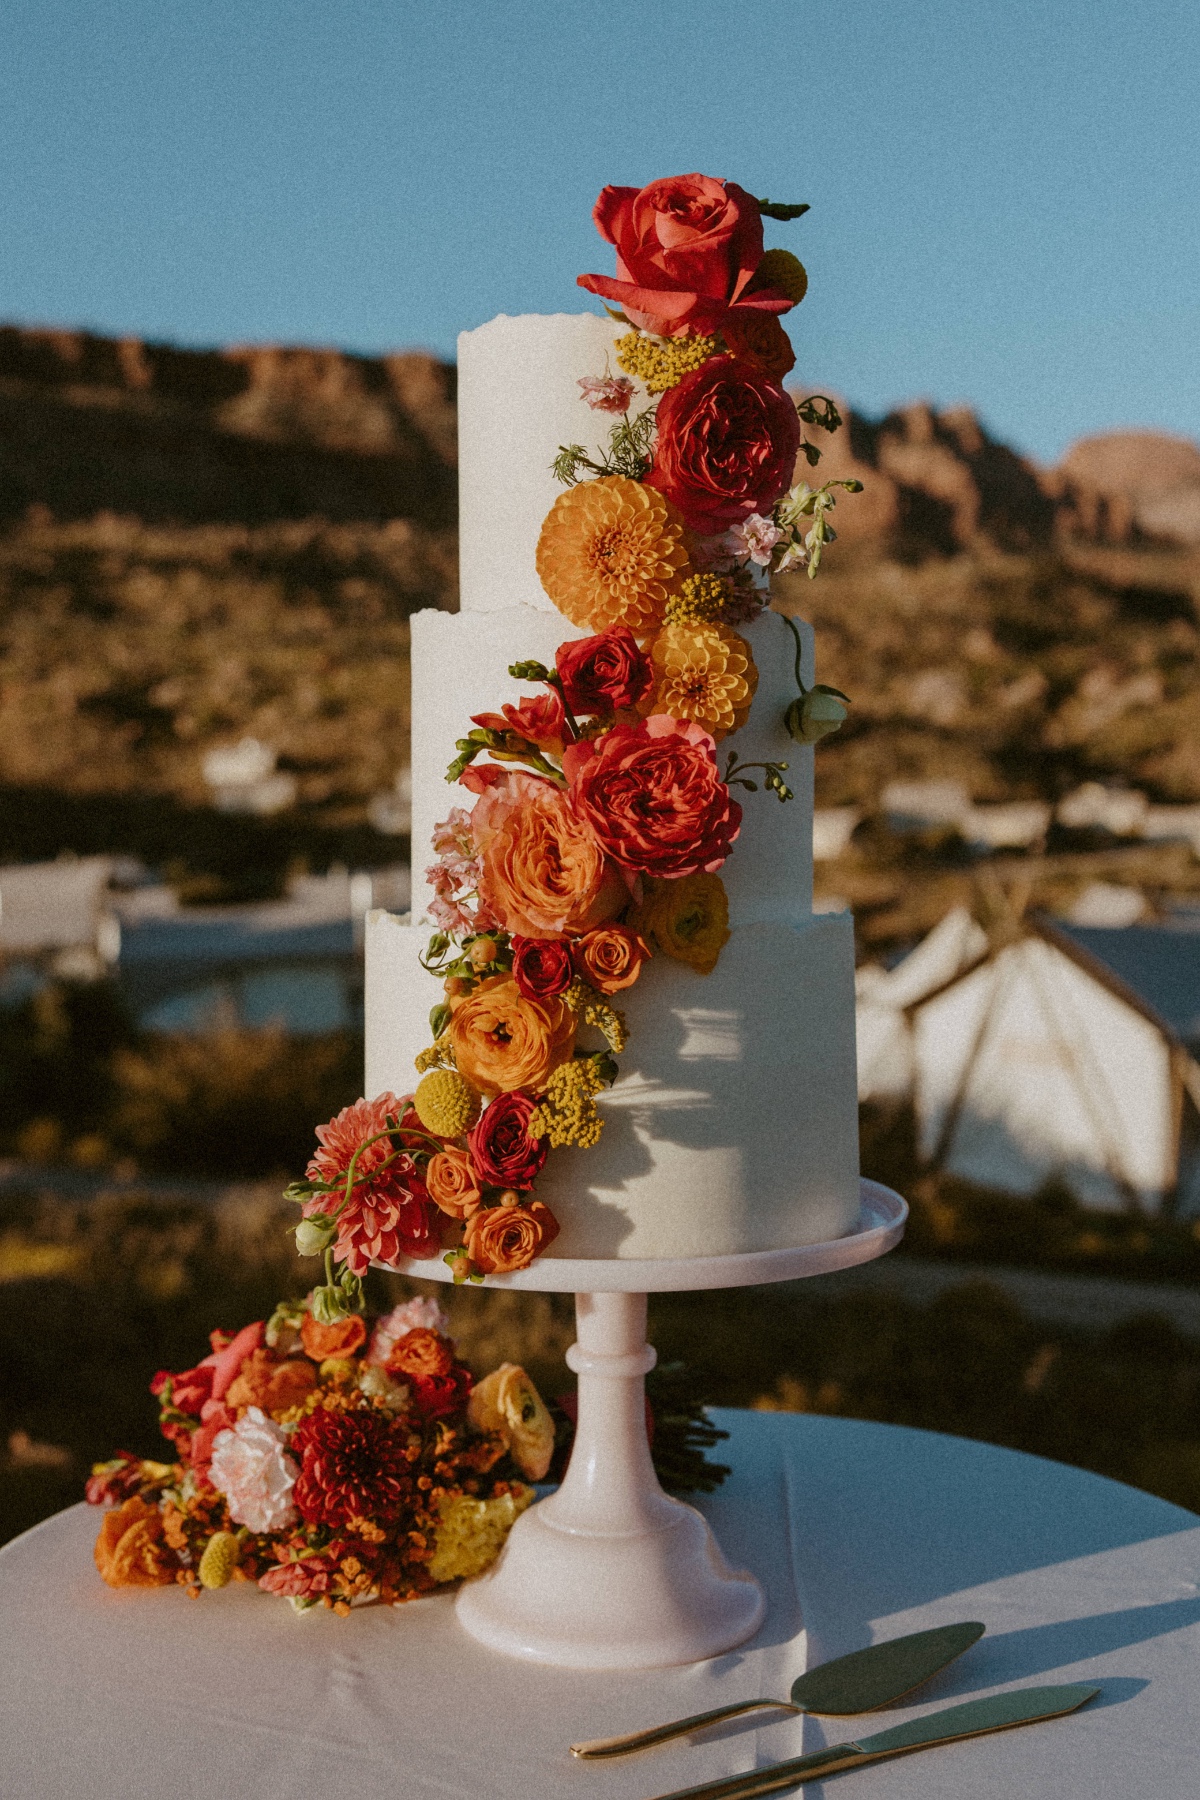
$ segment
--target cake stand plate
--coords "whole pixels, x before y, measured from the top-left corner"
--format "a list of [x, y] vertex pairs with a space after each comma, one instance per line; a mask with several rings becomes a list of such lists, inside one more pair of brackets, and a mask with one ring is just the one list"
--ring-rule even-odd
[[[844, 1237], [827, 1243], [724, 1257], [670, 1261], [604, 1261], [546, 1257], [519, 1274], [486, 1278], [486, 1285], [544, 1291], [575, 1291], [578, 1338], [566, 1356], [578, 1379], [578, 1427], [562, 1486], [521, 1515], [493, 1569], [462, 1586], [456, 1605], [458, 1619], [472, 1636], [495, 1650], [541, 1663], [593, 1670], [678, 1665], [719, 1655], [753, 1636], [766, 1612], [762, 1589], [748, 1573], [731, 1571], [701, 1513], [664, 1493], [654, 1472], [645, 1426], [644, 1381], [657, 1356], [646, 1340], [647, 1293], [765, 1284], [833, 1271], [877, 1258], [899, 1241], [907, 1214], [906, 1202], [886, 1188], [864, 1179], [858, 1226]], [[450, 1279], [444, 1265], [410, 1261], [396, 1266], [406, 1273]]]

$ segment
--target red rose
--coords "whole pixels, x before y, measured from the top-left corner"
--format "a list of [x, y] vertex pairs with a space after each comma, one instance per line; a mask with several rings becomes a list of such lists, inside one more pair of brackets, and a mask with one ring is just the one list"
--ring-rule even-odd
[[648, 657], [640, 650], [632, 633], [626, 626], [613, 626], [597, 635], [562, 644], [556, 654], [556, 666], [567, 705], [578, 716], [635, 707], [644, 696], [653, 681], [653, 671]]
[[564, 759], [574, 806], [616, 863], [629, 871], [673, 879], [701, 870], [712, 873], [723, 864], [740, 829], [742, 810], [718, 775], [712, 736], [693, 723], [653, 714], [635, 727], [619, 725], [598, 740], [571, 745]]
[[527, 999], [542, 1000], [562, 994], [570, 985], [573, 973], [571, 951], [564, 939], [536, 939], [514, 936], [511, 941], [513, 959], [512, 970], [517, 986]]
[[702, 333], [718, 329], [734, 304], [775, 313], [787, 311], [793, 303], [779, 290], [766, 287], [749, 295], [746, 291], [763, 257], [762, 219], [758, 202], [738, 185], [695, 174], [657, 180], [642, 189], [605, 187], [592, 213], [599, 232], [617, 249], [617, 280], [589, 273], [578, 277], [578, 285], [619, 305], [633, 325], [668, 336], [689, 328]]
[[769, 514], [774, 503], [789, 488], [802, 436], [795, 406], [781, 387], [753, 365], [729, 356], [712, 357], [662, 396], [657, 413], [657, 437], [653, 468], [645, 480], [676, 505], [690, 528], [704, 534], [717, 534], [754, 513]]
[[552, 690], [544, 695], [524, 697], [518, 706], [504, 705], [500, 713], [485, 713], [472, 716], [472, 723], [495, 731], [512, 732], [543, 750], [561, 755], [566, 735], [566, 725], [562, 701], [557, 692]]
[[433, 1420], [461, 1410], [469, 1399], [472, 1383], [471, 1373], [464, 1365], [455, 1363], [448, 1372], [414, 1377], [408, 1375], [404, 1377], [414, 1407], [425, 1420]]
[[536, 1103], [530, 1094], [517, 1090], [497, 1095], [485, 1109], [468, 1139], [471, 1155], [480, 1178], [491, 1185], [519, 1190], [530, 1190], [545, 1163], [548, 1151], [548, 1139], [533, 1139], [528, 1133], [528, 1122]]
[[723, 325], [724, 344], [731, 355], [754, 365], [776, 382], [781, 382], [795, 364], [795, 355], [787, 335], [776, 316], [771, 314], [742, 308], [730, 315]]

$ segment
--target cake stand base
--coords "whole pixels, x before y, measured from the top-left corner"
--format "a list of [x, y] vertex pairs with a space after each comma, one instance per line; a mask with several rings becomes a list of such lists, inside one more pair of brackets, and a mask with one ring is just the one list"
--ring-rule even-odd
[[[701, 1513], [663, 1493], [654, 1471], [646, 1433], [644, 1379], [657, 1357], [646, 1341], [647, 1294], [611, 1290], [576, 1293], [578, 1340], [567, 1352], [567, 1363], [578, 1375], [578, 1425], [570, 1462], [561, 1487], [518, 1519], [494, 1568], [462, 1587], [456, 1605], [458, 1618], [470, 1634], [494, 1650], [538, 1662], [583, 1669], [649, 1668], [693, 1662], [721, 1654], [753, 1636], [765, 1614], [765, 1595], [749, 1573], [731, 1571]], [[761, 1267], [727, 1270], [726, 1279], [689, 1283], [697, 1286], [740, 1285], [772, 1279], [767, 1267], [774, 1261], [779, 1281], [868, 1260], [890, 1248], [900, 1237], [907, 1208], [896, 1195], [866, 1182], [858, 1231], [832, 1245], [806, 1247], [798, 1267], [796, 1251], [763, 1253]], [[719, 1258], [714, 1263], [740, 1264], [751, 1259]]]

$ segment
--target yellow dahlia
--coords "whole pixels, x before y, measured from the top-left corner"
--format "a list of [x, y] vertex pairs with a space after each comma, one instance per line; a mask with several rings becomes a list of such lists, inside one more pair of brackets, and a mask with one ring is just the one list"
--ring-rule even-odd
[[741, 727], [747, 720], [757, 683], [757, 671], [747, 642], [728, 627], [713, 623], [699, 626], [669, 625], [659, 635], [650, 652], [656, 683], [639, 707], [644, 714], [657, 713], [696, 723], [718, 740]]
[[597, 632], [616, 625], [625, 625], [637, 636], [647, 636], [661, 625], [667, 598], [678, 591], [681, 573], [689, 566], [678, 512], [654, 489], [616, 474], [580, 484], [560, 494], [542, 526], [537, 549], [537, 568], [542, 584], [555, 606], [575, 625]]

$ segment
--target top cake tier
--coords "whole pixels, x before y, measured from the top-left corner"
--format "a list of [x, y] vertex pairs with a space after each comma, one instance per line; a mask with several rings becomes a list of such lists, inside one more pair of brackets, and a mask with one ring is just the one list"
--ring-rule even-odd
[[558, 447], [572, 443], [593, 444], [597, 438], [597, 418], [580, 394], [579, 378], [613, 365], [613, 341], [620, 328], [601, 315], [501, 315], [458, 338], [458, 376], [461, 611], [473, 613], [500, 611], [520, 604], [554, 612], [535, 571], [535, 553], [543, 521], [563, 489], [550, 468]]

